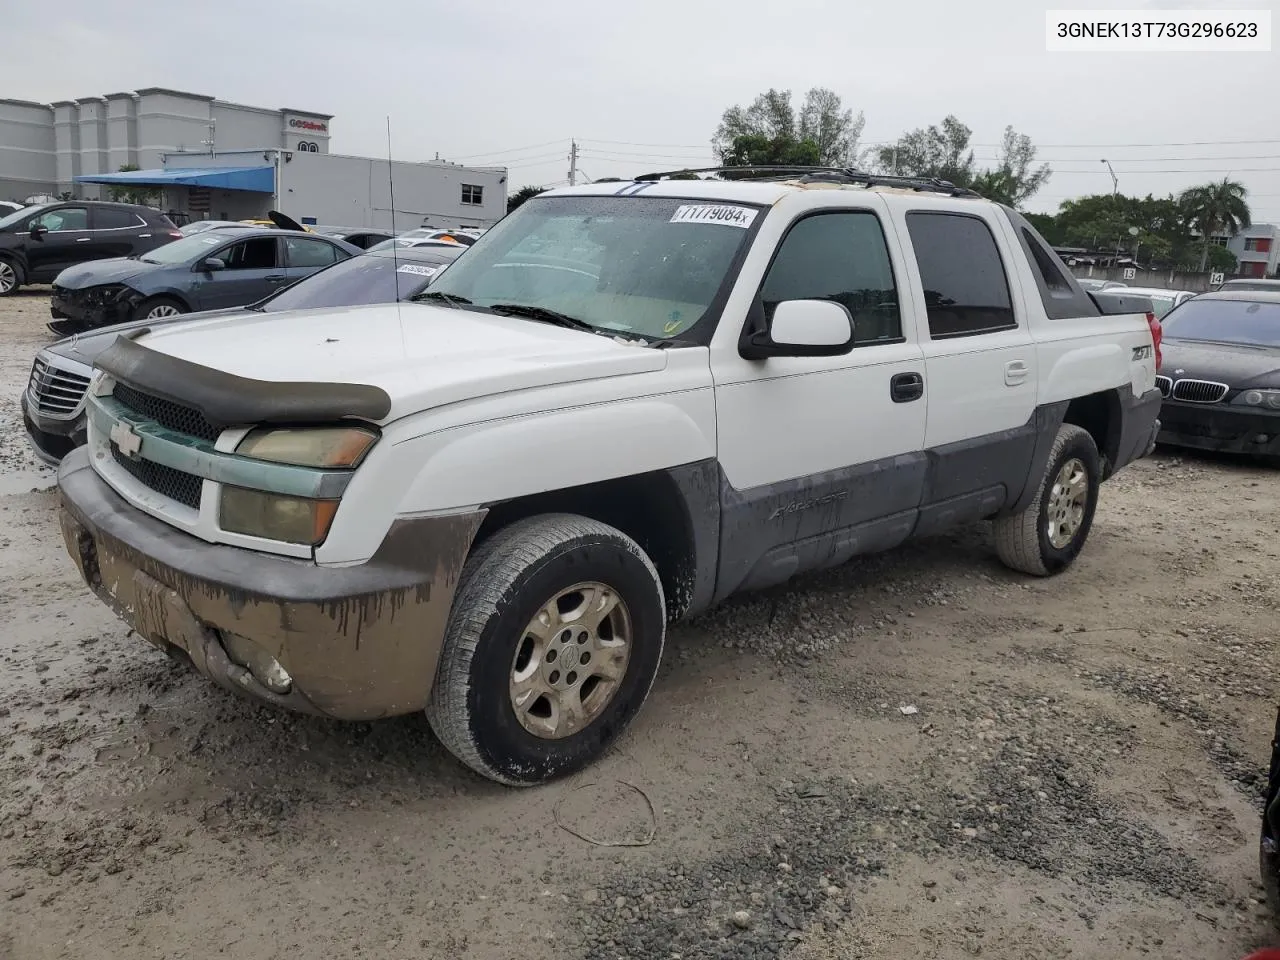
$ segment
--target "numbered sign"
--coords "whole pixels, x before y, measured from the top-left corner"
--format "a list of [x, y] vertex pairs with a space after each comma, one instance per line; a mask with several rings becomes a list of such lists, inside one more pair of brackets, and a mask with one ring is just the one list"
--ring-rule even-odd
[[1123, 280], [1133, 280], [1136, 276], [1136, 269], [1132, 267], [1128, 267], [1123, 269]]
[[1211, 286], [1219, 286], [1223, 284], [1224, 280], [1224, 273], [1220, 272], [1211, 273], [1209, 281]]

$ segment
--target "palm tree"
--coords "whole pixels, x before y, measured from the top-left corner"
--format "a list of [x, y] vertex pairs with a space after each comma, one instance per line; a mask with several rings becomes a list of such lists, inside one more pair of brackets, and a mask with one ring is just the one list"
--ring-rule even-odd
[[1225, 232], [1232, 235], [1251, 225], [1250, 211], [1246, 201], [1247, 191], [1243, 184], [1225, 178], [1221, 181], [1190, 188], [1181, 194], [1180, 203], [1188, 223], [1200, 231], [1202, 238], [1202, 253], [1199, 272], [1204, 272], [1207, 265], [1209, 247], [1213, 236]]

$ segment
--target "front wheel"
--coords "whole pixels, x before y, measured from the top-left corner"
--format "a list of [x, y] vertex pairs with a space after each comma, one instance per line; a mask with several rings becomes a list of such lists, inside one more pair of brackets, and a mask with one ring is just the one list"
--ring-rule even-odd
[[610, 526], [576, 515], [544, 515], [516, 522], [482, 543], [465, 567], [454, 602], [427, 715], [436, 737], [465, 765], [491, 779], [512, 786], [530, 786], [575, 772], [600, 757], [629, 724], [647, 697], [659, 666], [666, 630], [665, 600], [659, 576], [651, 561], [631, 538]]
[[167, 320], [188, 312], [184, 305], [172, 298], [163, 296], [150, 298], [142, 302], [133, 312], [134, 321], [151, 320]]
[[1001, 561], [1014, 570], [1036, 576], [1048, 576], [1065, 570], [1076, 558], [1088, 537], [1094, 515], [1101, 478], [1101, 460], [1092, 436], [1085, 429], [1065, 423], [1058, 430], [1039, 489], [1030, 504], [1020, 513], [997, 518], [994, 523], [996, 551]]
[[20, 288], [23, 278], [17, 265], [4, 258], [0, 258], [0, 296], [5, 296], [13, 294]]

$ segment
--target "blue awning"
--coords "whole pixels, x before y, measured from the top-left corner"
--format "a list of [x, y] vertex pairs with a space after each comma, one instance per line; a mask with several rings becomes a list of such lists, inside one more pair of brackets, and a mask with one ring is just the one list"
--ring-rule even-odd
[[224, 167], [144, 170], [76, 176], [74, 182], [118, 185], [176, 185], [245, 191], [272, 194], [275, 190], [274, 168], [270, 166], [250, 167]]

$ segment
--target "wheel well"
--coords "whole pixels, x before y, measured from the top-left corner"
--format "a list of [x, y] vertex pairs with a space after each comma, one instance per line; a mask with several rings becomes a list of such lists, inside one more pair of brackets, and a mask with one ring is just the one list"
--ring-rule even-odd
[[1119, 453], [1122, 416], [1119, 398], [1113, 389], [1076, 398], [1071, 401], [1064, 417], [1064, 422], [1084, 428], [1092, 437], [1099, 452], [1103, 458], [1103, 479], [1109, 476]]
[[491, 505], [472, 548], [512, 522], [538, 514], [563, 512], [581, 515], [615, 527], [636, 541], [651, 559], [659, 573], [667, 603], [669, 619], [677, 619], [688, 607], [693, 597], [694, 567], [692, 523], [683, 498], [675, 482], [663, 472], [654, 472], [523, 497]]
[[0, 259], [8, 263], [15, 268], [20, 282], [25, 281], [25, 265], [20, 257], [10, 252], [0, 252]]
[[193, 311], [192, 305], [185, 297], [178, 293], [166, 290], [161, 292], [145, 295], [142, 299], [138, 301], [139, 305], [157, 300], [172, 300], [181, 306], [185, 311], [189, 312]]

